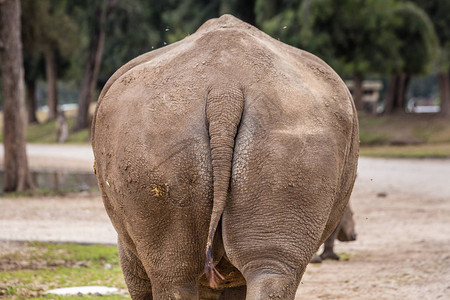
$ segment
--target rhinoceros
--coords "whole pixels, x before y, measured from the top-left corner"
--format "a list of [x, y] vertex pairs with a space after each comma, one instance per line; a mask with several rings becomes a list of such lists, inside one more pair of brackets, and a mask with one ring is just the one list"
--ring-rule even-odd
[[95, 169], [106, 210], [118, 234], [119, 261], [132, 299], [293, 299], [310, 258], [336, 227], [349, 199], [355, 179], [358, 151], [358, 123], [352, 97], [341, 78], [326, 64], [314, 55], [277, 41], [256, 28], [228, 14], [206, 22], [193, 34], [180, 41], [142, 55], [130, 61], [113, 74], [100, 94], [92, 126], [92, 144], [95, 157]]
[[353, 212], [351, 208], [349, 203], [345, 209], [342, 217], [337, 227], [324, 243], [324, 248], [322, 254], [318, 255], [314, 254], [310, 262], [313, 263], [321, 263], [323, 259], [339, 260], [339, 255], [334, 252], [334, 245], [336, 237], [339, 241], [346, 242], [355, 241], [357, 236], [355, 229], [355, 223], [353, 217]]

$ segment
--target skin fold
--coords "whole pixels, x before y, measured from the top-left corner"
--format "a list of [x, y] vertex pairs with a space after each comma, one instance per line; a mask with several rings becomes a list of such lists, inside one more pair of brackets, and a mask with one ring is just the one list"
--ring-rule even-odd
[[95, 168], [106, 210], [118, 234], [119, 256], [127, 285], [133, 299], [293, 299], [301, 278], [311, 257], [337, 226], [349, 199], [355, 178], [358, 152], [358, 123], [351, 96], [343, 82], [331, 68], [315, 56], [277, 41], [255, 28], [229, 15], [203, 23], [198, 31], [181, 41], [138, 57], [122, 67], [108, 81], [99, 97], [92, 129], [92, 141], [95, 158]]

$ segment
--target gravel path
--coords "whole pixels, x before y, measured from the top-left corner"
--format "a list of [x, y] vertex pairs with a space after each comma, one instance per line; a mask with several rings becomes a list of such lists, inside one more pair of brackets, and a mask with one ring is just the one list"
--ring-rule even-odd
[[[67, 197], [23, 198], [17, 198], [9, 199], [4, 197], [0, 198], [0, 240], [7, 241], [11, 240], [22, 241], [44, 241], [92, 243], [104, 243], [111, 244], [116, 243], [117, 235], [109, 220], [102, 203], [100, 196], [78, 193]], [[27, 144], [27, 152], [31, 169], [36, 170], [61, 170], [71, 172], [93, 172], [93, 166], [94, 156], [90, 145], [75, 145]], [[3, 145], [0, 145], [0, 168], [3, 168]]]
[[[297, 295], [298, 299], [450, 299], [450, 160], [425, 159], [411, 160], [360, 158], [358, 175], [351, 201], [355, 214], [358, 236], [358, 240], [350, 243], [337, 243], [336, 251], [350, 255], [350, 260], [335, 262], [327, 261], [320, 265], [310, 265], [304, 276]], [[99, 196], [77, 194], [63, 198], [56, 197], [44, 198], [0, 198], [0, 241], [19, 240], [63, 241], [116, 243], [116, 235], [104, 210]], [[62, 161], [64, 168], [87, 170], [91, 168], [93, 157], [89, 146], [32, 145], [28, 149], [31, 167], [57, 168]]]

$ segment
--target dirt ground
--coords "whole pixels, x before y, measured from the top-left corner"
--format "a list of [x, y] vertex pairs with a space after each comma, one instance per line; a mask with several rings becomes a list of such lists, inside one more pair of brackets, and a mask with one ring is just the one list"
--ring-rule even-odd
[[[357, 228], [358, 238], [355, 242], [336, 244], [336, 251], [350, 259], [341, 261], [326, 261], [319, 265], [309, 265], [300, 285], [296, 299], [450, 299], [450, 160], [402, 160], [361, 158], [359, 164], [358, 175], [351, 201]], [[56, 197], [40, 198], [0, 198], [0, 254], [14, 250], [17, 245], [9, 241], [26, 240], [64, 241], [114, 243], [116, 235], [105, 213], [99, 196], [77, 194], [63, 198]]]

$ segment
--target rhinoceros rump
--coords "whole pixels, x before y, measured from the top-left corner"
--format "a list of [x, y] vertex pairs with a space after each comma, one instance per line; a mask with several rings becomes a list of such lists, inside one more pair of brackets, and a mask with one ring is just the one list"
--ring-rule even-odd
[[195, 33], [178, 42], [138, 57], [120, 68], [107, 83], [100, 95], [92, 127], [92, 141], [95, 158], [95, 168], [106, 209], [117, 232], [120, 262], [132, 299], [293, 299], [301, 278], [312, 255], [332, 232], [338, 223], [350, 196], [356, 173], [358, 146], [358, 124], [351, 96], [345, 85], [335, 72], [317, 57], [277, 41], [255, 28], [229, 15], [208, 21]]

